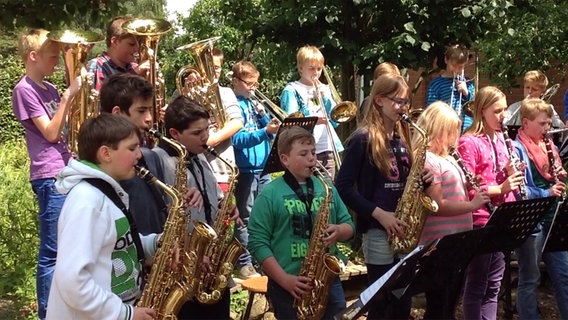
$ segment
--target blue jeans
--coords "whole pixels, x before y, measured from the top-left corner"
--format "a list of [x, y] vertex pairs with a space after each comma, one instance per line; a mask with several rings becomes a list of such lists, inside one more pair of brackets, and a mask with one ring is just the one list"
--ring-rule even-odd
[[467, 320], [474, 320], [479, 319], [488, 320], [497, 318], [498, 296], [505, 266], [504, 255], [501, 251], [475, 256], [468, 266], [463, 299], [463, 317]]
[[[255, 199], [262, 190], [271, 180], [270, 175], [261, 176], [260, 173], [240, 173], [239, 175], [237, 184], [235, 190], [235, 195], [240, 218], [243, 222], [243, 227], [235, 225], [235, 237], [242, 245], [246, 247], [248, 243], [248, 223], [251, 210]], [[247, 249], [239, 258], [237, 262], [237, 267], [241, 267], [248, 264], [252, 264], [252, 258]]]
[[[275, 282], [269, 278], [267, 293], [274, 309], [274, 314], [277, 319], [297, 319], [296, 311], [293, 307], [294, 297]], [[333, 282], [332, 282], [329, 294], [327, 306], [323, 319], [333, 319], [333, 316], [346, 308], [346, 301], [340, 279], [337, 276]]]
[[517, 255], [519, 268], [519, 273], [517, 295], [517, 310], [519, 315], [519, 319], [539, 319], [538, 302], [538, 288], [540, 281], [540, 275], [539, 264], [541, 259], [545, 262], [547, 271], [550, 277], [552, 283], [559, 312], [562, 319], [568, 319], [568, 252], [564, 251], [558, 252], [550, 252], [542, 254], [542, 250], [545, 238], [550, 228], [550, 223], [541, 223], [541, 230], [535, 234], [531, 235], [527, 239], [520, 247], [515, 250]]
[[32, 189], [36, 195], [39, 207], [39, 236], [40, 244], [38, 257], [36, 281], [36, 287], [38, 303], [38, 314], [40, 319], [44, 319], [46, 315], [47, 302], [55, 266], [57, 246], [57, 229], [58, 219], [66, 196], [61, 194], [56, 190], [54, 185], [55, 179], [50, 178], [31, 181]]

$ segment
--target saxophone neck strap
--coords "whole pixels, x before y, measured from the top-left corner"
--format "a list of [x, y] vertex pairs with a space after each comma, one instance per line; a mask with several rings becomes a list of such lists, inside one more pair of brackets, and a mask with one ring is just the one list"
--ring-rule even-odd
[[[196, 155], [191, 157], [189, 161], [186, 162], [186, 166], [195, 180], [197, 188], [202, 196], [204, 203], [205, 217], [208, 224], [212, 224], [213, 222], [211, 208], [211, 204], [210, 200], [208, 196], [203, 166], [199, 163], [199, 159]], [[195, 171], [194, 164], [201, 173], [201, 181], [199, 180], [197, 175]]]
[[106, 181], [102, 179], [98, 178], [86, 178], [84, 180], [101, 191], [121, 210], [128, 220], [131, 232], [132, 239], [135, 245], [137, 252], [137, 257], [143, 267], [145, 258], [143, 249], [139, 233], [134, 219], [132, 215], [120, 198], [113, 187]]
[[309, 219], [309, 224], [310, 235], [313, 226], [312, 215], [311, 207], [314, 196], [314, 184], [312, 179], [308, 177], [306, 180], [307, 192], [308, 193], [304, 193], [301, 186], [293, 175], [286, 169], [283, 178], [287, 185], [293, 190], [296, 195], [305, 205], [306, 209]]

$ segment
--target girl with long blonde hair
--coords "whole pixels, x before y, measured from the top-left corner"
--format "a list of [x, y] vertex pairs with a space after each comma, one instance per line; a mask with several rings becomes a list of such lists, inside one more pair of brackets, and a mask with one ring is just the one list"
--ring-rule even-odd
[[[493, 204], [498, 205], [504, 202], [515, 201], [514, 191], [523, 180], [523, 172], [513, 170], [502, 132], [502, 123], [504, 119], [507, 105], [505, 95], [496, 87], [489, 86], [483, 88], [477, 93], [473, 105], [474, 120], [471, 126], [459, 140], [458, 148], [464, 164], [474, 176], [479, 177], [479, 184], [485, 186]], [[463, 300], [464, 319], [496, 319], [497, 313], [497, 300], [503, 273], [505, 267], [504, 256], [501, 251], [477, 256], [471, 261], [468, 267]], [[473, 211], [473, 228], [485, 227], [491, 213], [483, 206]]]

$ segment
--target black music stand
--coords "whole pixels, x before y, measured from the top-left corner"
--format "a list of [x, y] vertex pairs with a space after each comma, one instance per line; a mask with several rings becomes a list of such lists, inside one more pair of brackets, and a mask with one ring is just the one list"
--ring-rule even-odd
[[568, 201], [565, 201], [560, 204], [552, 222], [552, 224], [546, 236], [545, 242], [543, 248], [543, 252], [549, 252], [568, 251]]
[[419, 293], [439, 289], [442, 294], [439, 298], [443, 301], [443, 305], [440, 316], [445, 319], [453, 319], [468, 265], [479, 250], [484, 240], [491, 235], [493, 231], [493, 227], [488, 227], [447, 235], [435, 241], [431, 249], [418, 260], [417, 272], [413, 280], [404, 292], [404, 295], [413, 296]]
[[339, 313], [334, 316], [334, 320], [349, 320], [358, 318], [361, 315], [368, 309], [369, 304], [375, 299], [387, 296], [390, 293], [395, 289], [407, 286], [407, 283], [401, 283], [401, 277], [407, 273], [411, 272], [415, 269], [418, 259], [429, 251], [434, 243], [432, 243], [419, 247], [418, 247], [406, 256], [381, 277], [377, 280], [360, 294], [360, 298], [354, 303]]
[[543, 217], [553, 204], [556, 198], [554, 197], [542, 198], [502, 203], [494, 212], [485, 226], [494, 226], [491, 236], [487, 238], [476, 254], [482, 254], [500, 251], [510, 251], [520, 246], [533, 231], [537, 224]]
[[294, 126], [299, 126], [311, 132], [312, 132], [318, 120], [318, 117], [302, 117], [300, 118], [285, 118], [282, 122], [280, 126], [271, 148], [267, 161], [261, 175], [265, 175], [274, 172], [284, 171], [284, 169], [280, 162], [277, 150], [277, 146], [279, 137], [281, 132], [285, 129]]

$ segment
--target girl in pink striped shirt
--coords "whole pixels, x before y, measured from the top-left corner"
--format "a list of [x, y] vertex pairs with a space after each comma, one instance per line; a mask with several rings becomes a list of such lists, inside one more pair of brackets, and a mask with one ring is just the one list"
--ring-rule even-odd
[[[433, 172], [434, 180], [425, 193], [439, 204], [439, 209], [435, 214], [431, 214], [427, 219], [419, 243], [424, 244], [449, 234], [471, 230], [473, 225], [471, 212], [481, 207], [489, 201], [489, 197], [485, 191], [476, 192], [471, 201], [468, 196], [465, 177], [462, 170], [450, 153], [450, 149], [456, 146], [461, 126], [461, 121], [455, 111], [446, 102], [438, 101], [430, 105], [418, 118], [417, 123], [428, 135], [430, 139], [426, 160], [425, 167]], [[460, 294], [464, 275], [462, 271], [451, 276], [452, 284], [450, 301], [443, 301], [445, 290], [439, 289], [426, 291], [427, 306], [424, 319], [440, 319], [448, 317], [448, 312], [453, 313]], [[423, 142], [421, 136], [416, 134], [412, 138], [412, 146], [420, 146]], [[449, 309], [444, 309], [445, 304]]]

